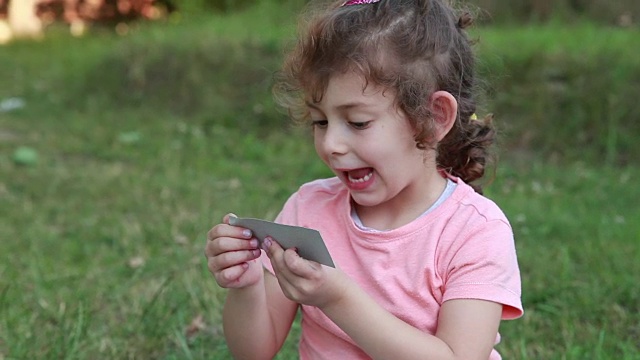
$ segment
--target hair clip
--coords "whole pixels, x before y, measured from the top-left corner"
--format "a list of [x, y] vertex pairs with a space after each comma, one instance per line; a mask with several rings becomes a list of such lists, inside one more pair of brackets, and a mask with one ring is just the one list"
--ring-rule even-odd
[[470, 120], [475, 121], [479, 120], [478, 119], [478, 115], [477, 117], [476, 113], [474, 113], [470, 116]]
[[379, 2], [381, 0], [350, 0], [348, 1], [347, 1], [341, 5], [342, 7], [346, 6], [355, 5], [370, 4]]

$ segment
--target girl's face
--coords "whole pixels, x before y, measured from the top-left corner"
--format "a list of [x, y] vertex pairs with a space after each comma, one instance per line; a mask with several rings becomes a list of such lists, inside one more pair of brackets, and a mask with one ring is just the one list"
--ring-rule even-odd
[[360, 210], [404, 211], [406, 209], [427, 208], [435, 184], [443, 186], [444, 182], [437, 172], [435, 161], [435, 150], [421, 150], [416, 147], [413, 130], [405, 114], [394, 106], [394, 94], [372, 84], [365, 87], [364, 78], [354, 73], [332, 76], [321, 103], [308, 103], [314, 130], [314, 140], [317, 153], [349, 189], [360, 215]]

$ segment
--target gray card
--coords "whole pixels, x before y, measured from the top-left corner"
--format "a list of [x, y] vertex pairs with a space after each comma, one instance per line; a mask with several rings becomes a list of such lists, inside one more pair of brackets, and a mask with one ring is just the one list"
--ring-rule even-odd
[[310, 260], [332, 267], [336, 267], [335, 266], [320, 234], [317, 230], [301, 227], [280, 224], [268, 221], [250, 218], [245, 218], [229, 217], [229, 225], [244, 227], [251, 230], [253, 234], [259, 241], [261, 245], [265, 237], [270, 236], [276, 241], [285, 249], [296, 247], [299, 255], [304, 258]]

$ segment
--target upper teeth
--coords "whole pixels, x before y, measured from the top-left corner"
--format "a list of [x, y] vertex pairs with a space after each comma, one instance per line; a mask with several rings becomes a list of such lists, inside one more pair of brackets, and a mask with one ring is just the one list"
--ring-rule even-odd
[[368, 181], [372, 176], [373, 174], [373, 172], [368, 173], [368, 174], [361, 178], [354, 178], [350, 175], [348, 175], [348, 178], [350, 182], [356, 182], [360, 183]]

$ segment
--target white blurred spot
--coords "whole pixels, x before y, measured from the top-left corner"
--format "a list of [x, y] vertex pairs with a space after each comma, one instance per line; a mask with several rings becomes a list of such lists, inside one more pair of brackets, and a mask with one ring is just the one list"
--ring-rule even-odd
[[143, 257], [139, 256], [138, 256], [130, 259], [129, 259], [128, 263], [129, 267], [133, 268], [134, 269], [142, 267], [145, 263], [145, 259]]
[[25, 107], [26, 103], [24, 99], [17, 97], [12, 97], [4, 99], [0, 102], [0, 112], [8, 112], [20, 109]]
[[80, 20], [76, 20], [71, 22], [70, 27], [70, 32], [73, 36], [78, 37], [83, 36], [86, 31], [86, 24], [84, 21]]
[[13, 33], [8, 23], [4, 20], [0, 20], [0, 45], [8, 43], [13, 37]]

